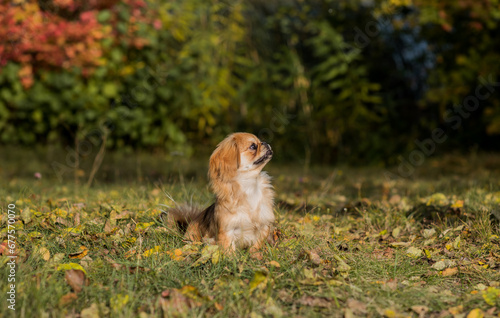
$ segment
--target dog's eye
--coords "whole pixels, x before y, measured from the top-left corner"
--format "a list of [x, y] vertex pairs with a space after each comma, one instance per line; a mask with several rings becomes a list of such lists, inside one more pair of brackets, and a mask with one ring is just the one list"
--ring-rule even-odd
[[251, 150], [256, 150], [257, 149], [257, 145], [254, 143], [252, 143], [252, 145], [250, 147]]

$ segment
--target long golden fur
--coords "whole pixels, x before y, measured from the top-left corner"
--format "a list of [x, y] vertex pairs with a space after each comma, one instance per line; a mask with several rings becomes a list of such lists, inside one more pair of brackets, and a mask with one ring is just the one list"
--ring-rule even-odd
[[271, 160], [273, 153], [271, 147], [266, 143], [259, 140], [255, 135], [247, 133], [234, 133], [225, 138], [217, 147], [210, 157], [209, 168], [209, 176], [211, 188], [216, 197], [215, 203], [201, 211], [188, 206], [174, 208], [169, 211], [173, 218], [181, 227], [186, 229], [185, 235], [189, 240], [200, 241], [204, 239], [214, 239], [224, 249], [230, 252], [236, 249], [249, 247], [251, 252], [257, 252], [267, 240], [272, 243], [272, 232], [275, 219], [273, 211], [274, 192], [268, 174], [261, 169]]

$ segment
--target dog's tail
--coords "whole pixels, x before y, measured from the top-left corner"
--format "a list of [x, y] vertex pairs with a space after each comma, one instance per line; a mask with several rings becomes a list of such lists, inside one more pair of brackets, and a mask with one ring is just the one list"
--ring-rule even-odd
[[184, 233], [190, 223], [197, 218], [198, 218], [203, 211], [201, 208], [192, 205], [185, 204], [181, 205], [176, 205], [175, 207], [171, 208], [168, 211], [164, 211], [161, 216], [162, 221], [166, 221], [171, 224], [175, 224], [178, 226], [182, 233]]

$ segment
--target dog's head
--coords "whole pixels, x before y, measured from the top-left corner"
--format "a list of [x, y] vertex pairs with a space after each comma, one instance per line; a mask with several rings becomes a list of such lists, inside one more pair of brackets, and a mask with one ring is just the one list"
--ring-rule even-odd
[[273, 152], [270, 145], [259, 140], [255, 135], [247, 133], [234, 133], [225, 138], [217, 147], [210, 157], [209, 170], [209, 176], [212, 182], [219, 181], [228, 182], [237, 176], [248, 177], [252, 177], [257, 175], [270, 160], [272, 158]]

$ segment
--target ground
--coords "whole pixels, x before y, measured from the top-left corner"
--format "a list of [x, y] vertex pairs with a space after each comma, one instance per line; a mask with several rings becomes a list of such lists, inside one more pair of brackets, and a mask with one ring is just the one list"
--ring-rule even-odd
[[[133, 169], [132, 177], [110, 172], [117, 164], [104, 165], [91, 188], [86, 188], [82, 172], [77, 172], [75, 179], [56, 180], [48, 164], [23, 165], [29, 157], [6, 166], [0, 171], [6, 183], [0, 190], [2, 234], [0, 278], [3, 298], [0, 316], [14, 316], [7, 300], [15, 290], [15, 317], [184, 317], [317, 317], [321, 316], [346, 317], [467, 317], [498, 316], [500, 301], [500, 250], [499, 246], [500, 190], [500, 156], [484, 155], [430, 159], [408, 178], [397, 177], [397, 169], [321, 167], [307, 169], [299, 165], [284, 165], [272, 162], [267, 167], [277, 191], [275, 245], [265, 247], [262, 259], [251, 258], [245, 250], [231, 256], [222, 255], [217, 246], [189, 243], [158, 216], [174, 202], [191, 202], [203, 206], [211, 203], [212, 198], [207, 185], [203, 163], [184, 170], [173, 164], [156, 172], [149, 171], [142, 160], [142, 169]], [[15, 282], [10, 282], [9, 255], [16, 255]]]

